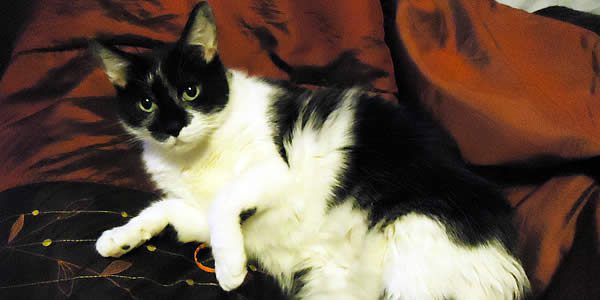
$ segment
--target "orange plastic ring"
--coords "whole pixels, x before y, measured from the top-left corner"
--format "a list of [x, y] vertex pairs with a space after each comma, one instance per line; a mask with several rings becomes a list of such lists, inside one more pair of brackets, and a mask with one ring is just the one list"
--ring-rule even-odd
[[198, 252], [202, 249], [207, 248], [207, 246], [205, 243], [201, 243], [196, 249], [194, 253], [194, 260], [197, 266], [202, 270], [209, 273], [215, 273], [215, 269], [204, 265], [199, 261], [198, 262], [197, 256]]

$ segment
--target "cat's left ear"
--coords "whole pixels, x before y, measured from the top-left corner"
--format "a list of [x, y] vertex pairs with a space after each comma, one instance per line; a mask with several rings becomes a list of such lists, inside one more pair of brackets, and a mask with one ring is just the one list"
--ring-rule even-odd
[[204, 58], [207, 63], [211, 61], [217, 53], [217, 33], [215, 21], [212, 11], [207, 2], [201, 2], [195, 6], [190, 15], [179, 42], [189, 45], [198, 46], [202, 48]]

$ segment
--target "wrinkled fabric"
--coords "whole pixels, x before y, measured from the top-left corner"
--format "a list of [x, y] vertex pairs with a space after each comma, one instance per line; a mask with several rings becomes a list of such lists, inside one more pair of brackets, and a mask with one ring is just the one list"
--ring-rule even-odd
[[[218, 1], [210, 1], [216, 16], [220, 54], [226, 65], [258, 75], [288, 80], [310, 86], [362, 86], [392, 101], [411, 101], [413, 96], [426, 105], [456, 139], [466, 159], [475, 164], [492, 165], [546, 155], [576, 158], [600, 155], [600, 39], [596, 34], [575, 26], [510, 8], [492, 1], [446, 0], [399, 0], [395, 11], [392, 1], [316, 1], [262, 0]], [[152, 188], [142, 170], [138, 146], [119, 126], [115, 110], [113, 88], [85, 50], [85, 40], [94, 36], [126, 45], [128, 51], [140, 51], [159, 42], [176, 40], [190, 10], [197, 1], [46, 0], [37, 2], [23, 32], [19, 37], [0, 87], [0, 191], [36, 182], [65, 181], [88, 181], [148, 191]], [[598, 298], [598, 215], [598, 184], [583, 175], [553, 179], [536, 186], [513, 186], [506, 191], [516, 212], [515, 222], [521, 232], [520, 245], [524, 263], [537, 295], [556, 300], [564, 296]], [[394, 30], [384, 30], [384, 16], [391, 16]], [[282, 68], [269, 53], [281, 59], [289, 69]]]
[[[122, 40], [150, 42], [154, 40], [176, 41], [195, 1], [85, 1], [49, 0], [38, 5], [36, 13], [15, 48], [13, 58], [0, 85], [0, 140], [10, 141], [0, 151], [0, 190], [25, 183], [54, 180], [79, 180], [115, 184], [144, 189], [148, 188], [137, 153], [132, 151], [132, 142], [119, 126], [114, 109], [114, 91], [103, 73], [94, 65], [90, 56], [83, 48], [86, 39], [96, 36]], [[395, 99], [393, 95], [396, 91], [391, 57], [384, 41], [382, 14], [378, 1], [311, 1], [307, 2], [287, 1], [248, 0], [244, 1], [214, 1], [212, 5], [218, 25], [220, 55], [227, 66], [274, 78], [290, 79], [298, 83], [310, 85], [364, 86], [389, 99]], [[276, 53], [295, 71], [288, 75], [273, 64], [266, 50]], [[352, 23], [348, 22], [347, 16], [352, 16]]]

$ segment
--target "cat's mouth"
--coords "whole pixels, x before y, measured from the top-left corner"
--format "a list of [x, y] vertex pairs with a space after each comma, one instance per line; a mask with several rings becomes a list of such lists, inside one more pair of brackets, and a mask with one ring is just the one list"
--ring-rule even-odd
[[186, 152], [194, 148], [195, 143], [190, 143], [192, 142], [182, 140], [181, 138], [169, 137], [168, 139], [161, 143], [160, 143], [162, 147], [170, 151], [179, 152]]
[[169, 148], [173, 148], [180, 147], [186, 144], [185, 142], [178, 138], [172, 136], [168, 138], [163, 142], [162, 143], [163, 145]]

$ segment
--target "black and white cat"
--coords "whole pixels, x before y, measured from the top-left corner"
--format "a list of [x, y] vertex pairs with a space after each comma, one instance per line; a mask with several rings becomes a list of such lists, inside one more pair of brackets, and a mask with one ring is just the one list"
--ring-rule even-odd
[[[144, 55], [132, 54], [96, 42], [91, 45], [117, 91], [122, 122], [127, 130], [143, 142], [143, 159], [146, 169], [166, 197], [147, 208], [125, 225], [105, 231], [95, 245], [101, 256], [119, 257], [159, 233], [170, 223], [182, 242], [207, 241], [212, 246], [218, 283], [224, 290], [233, 290], [242, 283], [247, 273], [247, 260], [254, 260], [292, 296], [301, 299], [521, 299], [530, 286], [523, 268], [512, 252], [513, 230], [509, 222], [510, 209], [500, 193], [485, 181], [467, 170], [457, 147], [447, 133], [423, 111], [392, 104], [355, 89], [323, 89], [312, 91], [281, 82], [257, 78], [223, 67], [217, 52], [216, 28], [210, 7], [203, 2], [194, 9], [179, 41]], [[242, 222], [240, 216], [249, 212], [251, 216]]]

